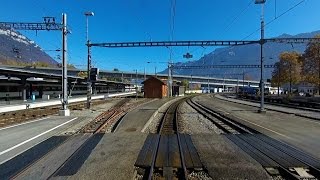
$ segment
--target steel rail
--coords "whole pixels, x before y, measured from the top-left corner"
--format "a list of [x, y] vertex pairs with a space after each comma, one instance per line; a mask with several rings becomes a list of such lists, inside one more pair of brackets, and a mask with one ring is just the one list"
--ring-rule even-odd
[[[171, 123], [167, 121], [173, 121], [175, 122], [172, 128], [173, 128], [173, 133], [177, 135], [179, 149], [182, 166], [184, 173], [184, 178], [187, 179], [187, 171], [184, 159], [183, 152], [181, 144], [181, 140], [179, 134], [178, 122], [177, 115], [178, 110], [177, 112], [178, 107], [182, 104], [183, 101], [185, 101], [185, 98], [177, 101], [170, 105], [168, 109], [166, 111], [163, 117], [162, 117], [159, 125], [157, 131], [156, 146], [155, 153], [153, 153], [151, 164], [148, 175], [148, 180], [151, 180], [152, 178], [156, 160], [158, 154], [157, 154], [159, 149], [161, 136], [162, 133], [167, 133], [169, 132], [165, 132], [165, 127], [166, 123]], [[173, 116], [170, 114], [174, 114]]]
[[[297, 157], [293, 154], [284, 150], [283, 148], [280, 148], [280, 144], [276, 144], [274, 143], [279, 143], [278, 141], [271, 138], [270, 137], [263, 134], [258, 131], [251, 128], [231, 118], [227, 117], [222, 117], [221, 113], [217, 112], [210, 108], [205, 107], [204, 105], [200, 104], [202, 106], [197, 106], [200, 108], [206, 108], [207, 110], [215, 113], [221, 115], [221, 116], [217, 116], [216, 118], [228, 119], [236, 123], [237, 125], [242, 127], [242, 129], [247, 129], [256, 134], [264, 135], [264, 137], [269, 138], [274, 142], [270, 143], [272, 142], [266, 140], [259, 136], [256, 138], [263, 142], [267, 145], [276, 149], [276, 150], [281, 152], [303, 164], [310, 169], [313, 174], [311, 175], [315, 175], [316, 178], [319, 178], [320, 170], [316, 167], [311, 164], [304, 159], [301, 159], [301, 157]], [[263, 152], [258, 149], [251, 143], [255, 142], [240, 136], [236, 136], [239, 138], [243, 141], [245, 142], [253, 148], [259, 151], [263, 154], [268, 158], [272, 160], [277, 164], [278, 164], [277, 168], [282, 172], [284, 176], [289, 178], [290, 179], [301, 179], [301, 177], [289, 171], [290, 170], [280, 163], [277, 158], [272, 158], [272, 155], [271, 158], [269, 153]], [[304, 153], [307, 159], [311, 158], [309, 157], [313, 158], [312, 156], [308, 157], [310, 156], [302, 151], [300, 151], [303, 155]], [[299, 151], [299, 150], [289, 145], [286, 145], [293, 149], [297, 151]], [[190, 106], [189, 102], [193, 102], [191, 100], [187, 102]], [[314, 162], [318, 160], [316, 158], [316, 160]], [[229, 140], [233, 141], [232, 139]]]
[[175, 119], [177, 131], [176, 135], [177, 134], [178, 143], [180, 154], [182, 168], [184, 172], [184, 179], [188, 179], [188, 177], [186, 165], [185, 161], [184, 154], [181, 143], [180, 133], [179, 132], [179, 128], [178, 113], [182, 103], [179, 103], [176, 109], [175, 116], [176, 121]]

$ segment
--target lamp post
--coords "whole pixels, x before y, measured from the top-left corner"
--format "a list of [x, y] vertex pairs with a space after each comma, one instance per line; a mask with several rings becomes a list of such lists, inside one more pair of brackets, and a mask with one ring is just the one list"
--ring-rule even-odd
[[261, 70], [260, 83], [260, 96], [261, 98], [260, 107], [258, 111], [258, 112], [263, 113], [267, 112], [266, 111], [264, 107], [264, 79], [263, 75], [264, 69], [263, 48], [264, 42], [265, 44], [264, 35], [264, 5], [266, 1], [267, 0], [255, 0], [255, 4], [261, 4], [261, 30], [260, 47], [260, 63], [261, 67], [260, 72]]
[[91, 105], [91, 97], [92, 91], [90, 78], [91, 62], [91, 52], [90, 48], [89, 33], [88, 31], [89, 27], [89, 21], [88, 23], [89, 18], [87, 17], [92, 16], [94, 16], [94, 13], [92, 12], [85, 12], [84, 14], [86, 17], [86, 43], [88, 51], [87, 58], [88, 63], [87, 70], [87, 109], [90, 109]]
[[135, 76], [136, 74], [135, 81], [135, 85], [136, 95], [136, 99], [137, 101], [138, 93], [138, 81], [137, 83], [138, 75], [138, 70], [137, 69], [133, 70], [135, 71]]
[[146, 63], [151, 64], [149, 63], [154, 63], [155, 65], [155, 77], [157, 77], [157, 62], [151, 62], [149, 61]]

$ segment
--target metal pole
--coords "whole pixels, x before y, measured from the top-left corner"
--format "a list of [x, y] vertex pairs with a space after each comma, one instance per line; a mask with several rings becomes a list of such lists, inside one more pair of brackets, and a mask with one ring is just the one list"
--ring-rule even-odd
[[207, 84], [208, 88], [207, 86], [208, 90], [208, 93], [210, 93], [209, 78], [209, 74], [208, 76], [208, 80]]
[[137, 68], [136, 70], [136, 76], [135, 80], [136, 88], [135, 87], [136, 91], [136, 98], [137, 100], [138, 92], [138, 86], [137, 79], [138, 77], [137, 72]]
[[156, 66], [155, 67], [155, 77], [157, 77], [157, 73]]
[[319, 72], [318, 77], [319, 75], [318, 79], [319, 77], [318, 82], [318, 95], [320, 95], [320, 58], [319, 60], [320, 56], [320, 49], [318, 45], [318, 72], [319, 70], [318, 74]]
[[278, 82], [277, 87], [278, 85], [277, 89], [278, 89], [277, 95], [280, 96], [280, 64], [279, 62], [278, 73]]
[[168, 77], [167, 86], [168, 92], [167, 96], [170, 97], [170, 64], [168, 61]]
[[146, 80], [146, 68], [144, 66], [144, 80]]
[[89, 37], [88, 30], [89, 30], [88, 28], [89, 24], [88, 19], [88, 15], [86, 15], [86, 39], [87, 45], [86, 43], [87, 47], [87, 64], [88, 62], [87, 67], [87, 109], [90, 109], [91, 107], [91, 96], [92, 92], [91, 85], [90, 77], [91, 63], [91, 53]]
[[70, 114], [70, 112], [67, 107], [68, 103], [67, 90], [67, 57], [66, 53], [67, 49], [67, 15], [63, 13], [62, 16], [62, 22], [63, 26], [62, 31], [62, 99], [62, 108], [59, 112], [60, 115], [65, 116], [69, 116]]
[[223, 76], [223, 88], [222, 92], [225, 92], [225, 76]]
[[244, 95], [244, 91], [245, 79], [245, 72], [243, 70], [243, 78], [242, 87], [243, 85], [242, 91], [242, 95]]
[[88, 65], [87, 70], [87, 109], [90, 109], [91, 107], [91, 90], [92, 92], [91, 85], [90, 77], [91, 63], [91, 53], [90, 44], [89, 46], [90, 42], [88, 39], [87, 44], [88, 53], [87, 51], [88, 55], [87, 56]]
[[238, 95], [239, 83], [239, 77], [237, 77], [237, 84], [236, 91], [236, 95]]
[[261, 15], [261, 31], [260, 48], [260, 52], [261, 58], [260, 56], [261, 68], [261, 72], [260, 83], [261, 101], [259, 111], [261, 113], [266, 112], [264, 108], [264, 76], [263, 78], [264, 66], [263, 52], [264, 36], [264, 4], [262, 4]]
[[122, 84], [124, 82], [124, 78], [123, 71], [121, 76]]
[[191, 80], [189, 84], [190, 84], [191, 88], [189, 89], [193, 90], [193, 85], [192, 84], [193, 78], [191, 73]]

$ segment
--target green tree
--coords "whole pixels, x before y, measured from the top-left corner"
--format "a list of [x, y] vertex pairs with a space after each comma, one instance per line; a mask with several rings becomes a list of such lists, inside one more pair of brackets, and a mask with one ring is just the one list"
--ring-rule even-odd
[[[318, 42], [310, 42], [308, 44], [303, 57], [302, 62], [302, 72], [305, 78], [305, 81], [318, 86], [318, 94], [320, 94], [320, 43]], [[320, 38], [320, 35], [318, 35], [314, 37], [316, 38]]]
[[189, 81], [185, 79], [181, 81], [181, 85], [187, 87], [185, 88], [189, 88]]
[[298, 83], [301, 79], [302, 81], [301, 74], [301, 67], [302, 65], [301, 60], [301, 56], [299, 53], [295, 52], [284, 52], [279, 56], [280, 60], [280, 61], [275, 63], [275, 67], [272, 73], [272, 77], [271, 81], [273, 85], [281, 86], [287, 83], [289, 83], [289, 91], [291, 94], [292, 86], [292, 85]]

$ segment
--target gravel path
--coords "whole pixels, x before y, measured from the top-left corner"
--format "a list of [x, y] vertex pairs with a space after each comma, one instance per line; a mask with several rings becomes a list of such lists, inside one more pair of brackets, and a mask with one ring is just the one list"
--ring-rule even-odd
[[198, 114], [196, 110], [193, 109], [190, 105], [185, 102], [180, 106], [180, 114], [182, 127], [181, 129], [181, 133], [194, 134], [200, 134], [213, 133], [220, 134], [223, 132], [215, 126], [212, 122], [200, 114]]
[[159, 124], [161, 119], [164, 115], [166, 111], [172, 103], [173, 103], [179, 99], [182, 99], [180, 98], [174, 98], [163, 105], [161, 106], [155, 116], [151, 119], [149, 120], [151, 121], [147, 128], [142, 132], [147, 133], [157, 133], [157, 128]]

